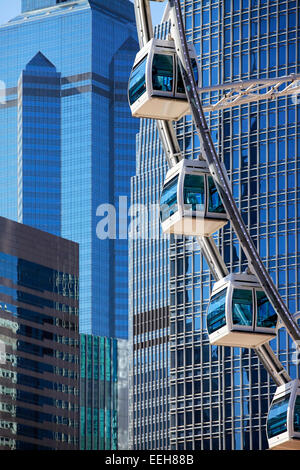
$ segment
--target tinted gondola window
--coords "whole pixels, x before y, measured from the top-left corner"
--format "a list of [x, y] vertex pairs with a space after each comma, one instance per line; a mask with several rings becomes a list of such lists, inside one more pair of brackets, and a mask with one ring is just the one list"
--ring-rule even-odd
[[208, 333], [210, 334], [214, 332], [224, 326], [225, 326], [226, 322], [225, 306], [227, 289], [225, 289], [218, 293], [212, 296], [208, 309], [207, 318], [207, 325]]
[[179, 64], [177, 64], [177, 93], [180, 93], [185, 94], [185, 89], [181, 72]]
[[[180, 93], [185, 94], [185, 89], [182, 76], [181, 70], [179, 64], [177, 64], [177, 93]], [[198, 74], [198, 70], [197, 63], [194, 57], [193, 59], [192, 57], [191, 62], [193, 71], [196, 83], [197, 86], [198, 84], [198, 78], [199, 80]]]
[[277, 316], [275, 311], [273, 307], [266, 296], [264, 292], [260, 291], [256, 291], [257, 301], [257, 320], [256, 322], [258, 327], [275, 328], [277, 323]]
[[153, 62], [152, 67], [152, 75], [153, 89], [168, 92], [172, 92], [173, 90], [174, 66], [173, 68], [173, 55], [154, 54]]
[[208, 206], [208, 212], [216, 213], [220, 213], [224, 214], [225, 213], [225, 209], [222, 202], [217, 189], [214, 182], [213, 178], [210, 176], [208, 176], [208, 189], [209, 193]]
[[248, 326], [252, 326], [253, 318], [253, 307], [252, 290], [240, 289], [234, 289], [233, 293], [232, 304], [232, 316], [233, 324], [238, 325]]
[[267, 429], [268, 437], [271, 438], [276, 436], [287, 431], [287, 413], [290, 395], [288, 395], [274, 401], [272, 405], [268, 416], [267, 425]]
[[163, 222], [174, 214], [178, 210], [177, 203], [177, 193], [178, 175], [167, 183], [164, 187], [161, 195], [160, 204], [160, 213], [161, 221]]
[[145, 75], [146, 63], [147, 57], [141, 61], [133, 70], [130, 78], [129, 85], [129, 101], [131, 105], [146, 91]]
[[184, 200], [185, 210], [198, 211], [204, 211], [205, 205], [205, 198], [204, 175], [192, 175], [186, 174], [184, 181]]
[[300, 432], [300, 398], [299, 394], [296, 398], [294, 412], [294, 432]]

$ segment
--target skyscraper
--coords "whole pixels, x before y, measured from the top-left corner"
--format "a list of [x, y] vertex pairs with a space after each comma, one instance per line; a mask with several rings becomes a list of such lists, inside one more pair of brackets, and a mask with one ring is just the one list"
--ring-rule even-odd
[[[156, 415], [149, 416], [149, 409], [155, 409], [155, 397], [163, 393], [153, 381], [149, 384], [148, 371], [162, 368], [162, 360], [158, 355], [149, 366], [148, 349], [144, 329], [134, 328], [135, 323], [139, 323], [140, 312], [149, 312], [150, 306], [141, 306], [136, 302], [150, 286], [151, 270], [146, 264], [161, 266], [169, 262], [169, 279], [164, 289], [168, 312], [170, 364], [170, 424], [168, 433], [171, 449], [263, 449], [267, 447], [266, 432], [266, 415], [275, 387], [252, 350], [209, 346], [206, 324], [206, 313], [213, 281], [213, 277], [194, 239], [171, 239], [167, 253], [160, 247], [155, 251], [149, 242], [133, 242], [134, 264], [141, 269], [132, 271], [131, 319], [133, 323], [133, 366], [132, 407], [134, 415], [132, 441], [134, 448], [161, 448], [156, 434], [158, 420]], [[207, 114], [207, 119], [215, 145], [226, 166], [236, 201], [263, 260], [289, 309], [294, 313], [299, 310], [299, 298], [297, 292], [298, 267], [297, 251], [297, 189], [298, 165], [297, 160], [298, 118], [295, 98], [282, 97], [272, 101], [262, 101]], [[277, 77], [299, 72], [297, 53], [300, 33], [296, 30], [296, 19], [300, 14], [296, 2], [274, 0], [196, 1], [182, 0], [187, 40], [194, 43], [200, 63], [202, 87], [208, 87], [227, 82], [256, 78]], [[214, 236], [230, 272], [243, 272], [247, 267], [247, 261], [229, 224]], [[138, 146], [137, 161], [154, 168], [163, 168], [164, 163], [150, 152], [157, 144], [157, 137], [149, 121], [142, 120], [139, 141], [148, 144]], [[176, 127], [179, 143], [186, 158], [199, 158], [200, 143], [189, 115], [179, 122]], [[299, 374], [299, 367], [293, 356], [295, 349], [284, 328], [280, 328], [278, 338], [270, 343], [293, 379]], [[143, 202], [150, 189], [149, 173], [140, 164], [133, 182], [132, 197], [135, 202]], [[209, 90], [201, 96], [204, 104], [216, 103], [222, 96], [222, 91]], [[158, 304], [161, 281], [157, 275], [151, 288], [154, 304]], [[159, 196], [159, 183], [152, 197], [157, 200]], [[134, 180], [143, 181], [143, 185], [137, 186]], [[149, 249], [137, 249], [138, 243]]]
[[80, 338], [81, 357], [80, 378], [80, 408], [81, 412], [80, 435], [80, 450], [102, 450], [109, 449], [128, 450], [128, 341], [82, 334]]
[[79, 252], [78, 245], [72, 242], [25, 225], [0, 217], [0, 342], [2, 346], [0, 361], [0, 450], [73, 450], [78, 448], [79, 434], [79, 335], [78, 300]]
[[[137, 140], [137, 160], [136, 173], [131, 182], [131, 204], [144, 206], [146, 211], [139, 213], [140, 225], [140, 234], [130, 240], [129, 260], [130, 324], [132, 356], [130, 394], [129, 423], [133, 423], [130, 428], [130, 446], [135, 449], [167, 449], [169, 445], [169, 374], [170, 370], [169, 355], [169, 310], [170, 306], [169, 283], [169, 240], [159, 236], [160, 232], [159, 214], [150, 210], [151, 205], [159, 204], [160, 192], [167, 169], [157, 131], [154, 121], [143, 119], [140, 123], [140, 130]], [[168, 26], [164, 24], [157, 27], [156, 33], [158, 37], [165, 39], [169, 30]]]
[[104, 205], [114, 204], [118, 207], [119, 196], [129, 197], [130, 191], [130, 176], [134, 174], [135, 162], [135, 136], [138, 124], [131, 116], [127, 104], [127, 83], [131, 65], [137, 48], [133, 6], [129, 0], [113, 0], [109, 2], [102, 0], [22, 0], [22, 14], [0, 27], [1, 56], [0, 61], [0, 79], [5, 85], [5, 97], [1, 96], [0, 111], [1, 186], [0, 195], [0, 211], [1, 215], [30, 224], [80, 243], [80, 329], [86, 333], [127, 339], [128, 330], [127, 273], [127, 239], [114, 240], [97, 235], [97, 225], [105, 215]]

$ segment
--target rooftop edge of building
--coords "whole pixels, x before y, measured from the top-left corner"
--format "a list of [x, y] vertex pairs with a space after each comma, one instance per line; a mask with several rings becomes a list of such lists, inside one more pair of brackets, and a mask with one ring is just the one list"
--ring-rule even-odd
[[9, 253], [14, 255], [20, 258], [29, 260], [49, 267], [56, 270], [59, 266], [69, 272], [79, 275], [79, 244], [73, 241], [67, 239], [15, 221], [4, 217], [0, 216], [0, 252]]
[[134, 8], [133, 3], [129, 0], [110, 0], [109, 2], [105, 0], [41, 0], [22, 0], [21, 7], [21, 14], [29, 12], [33, 12], [39, 10], [52, 8], [59, 7], [61, 8], [79, 4], [82, 3], [88, 3], [92, 6], [102, 8], [103, 10], [125, 18], [130, 21], [134, 21]]

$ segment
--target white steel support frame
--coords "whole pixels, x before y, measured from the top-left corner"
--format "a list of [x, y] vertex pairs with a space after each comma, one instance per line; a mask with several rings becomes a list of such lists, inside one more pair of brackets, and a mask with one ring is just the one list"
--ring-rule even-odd
[[300, 102], [300, 75], [294, 74], [277, 78], [263, 79], [255, 79], [233, 82], [209, 87], [197, 88], [198, 93], [201, 94], [218, 91], [219, 92], [224, 92], [224, 95], [215, 104], [209, 105], [203, 105], [204, 112], [222, 110], [249, 103], [267, 99], [272, 100], [283, 96], [294, 95], [296, 102]]
[[[298, 347], [300, 343], [300, 330], [293, 316], [289, 311], [280, 296], [277, 289], [262, 262], [240, 214], [233, 197], [225, 166], [219, 159], [213, 144], [211, 136], [205, 119], [204, 112], [222, 109], [263, 99], [268, 99], [295, 93], [300, 87], [299, 76], [284, 77], [277, 79], [252, 80], [248, 82], [239, 82], [199, 89], [196, 85], [191, 66], [181, 11], [180, 0], [169, 0], [164, 20], [171, 19], [171, 34], [179, 58], [184, 83], [194, 122], [200, 139], [202, 151], [200, 158], [206, 160], [234, 230], [247, 259], [250, 269], [256, 276], [282, 322]], [[173, 166], [183, 158], [176, 136], [172, 121], [157, 120], [156, 122], [160, 137], [169, 166]], [[228, 270], [220, 253], [212, 237], [197, 237], [201, 249], [216, 281], [228, 275]], [[291, 381], [291, 379], [271, 348], [267, 344], [255, 348], [256, 353], [277, 386]], [[141, 49], [153, 36], [153, 30], [150, 7], [150, 0], [135, 0], [135, 13], [139, 42]], [[230, 90], [214, 105], [203, 108], [199, 96], [203, 92], [222, 90]], [[262, 89], [266, 89], [266, 93], [261, 93]], [[165, 0], [152, 0], [158, 2], [162, 2]]]

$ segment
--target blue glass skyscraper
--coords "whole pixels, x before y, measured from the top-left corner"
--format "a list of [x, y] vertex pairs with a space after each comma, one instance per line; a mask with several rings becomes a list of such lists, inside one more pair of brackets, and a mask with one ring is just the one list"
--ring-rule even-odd
[[133, 7], [129, 0], [76, 0], [23, 0], [21, 14], [0, 28], [0, 80], [6, 85], [6, 97], [0, 101], [0, 171], [2, 184], [0, 191], [0, 214], [62, 236], [80, 243], [80, 328], [83, 333], [122, 338], [127, 338], [128, 319], [127, 288], [127, 240], [98, 239], [96, 229], [102, 204], [114, 204], [118, 208], [119, 196], [130, 196], [130, 176], [134, 174], [135, 162], [135, 138], [138, 122], [131, 118], [127, 103], [127, 84], [131, 66], [137, 47]]

